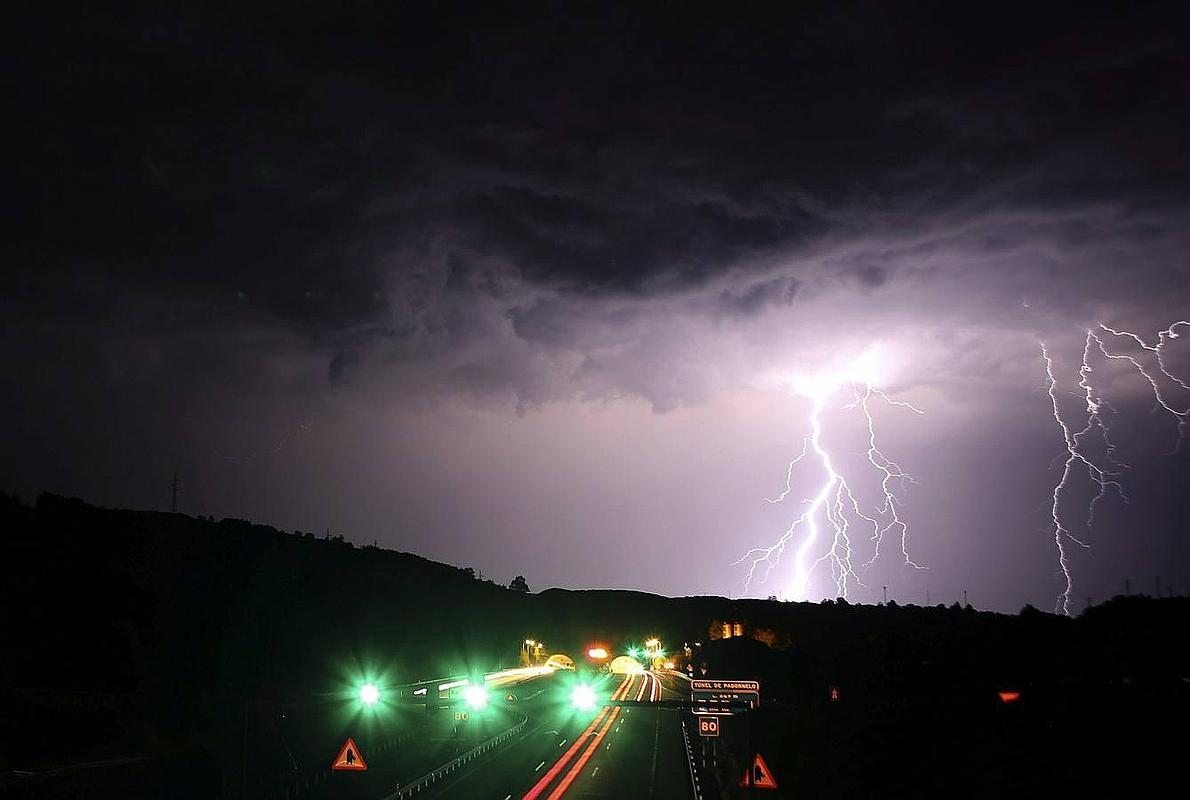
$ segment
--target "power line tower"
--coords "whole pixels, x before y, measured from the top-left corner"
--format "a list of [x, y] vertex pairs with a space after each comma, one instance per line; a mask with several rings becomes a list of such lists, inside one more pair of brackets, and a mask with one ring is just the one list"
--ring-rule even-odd
[[177, 513], [178, 509], [178, 494], [180, 483], [179, 478], [175, 472], [171, 484], [172, 493], [171, 504], [171, 513]]

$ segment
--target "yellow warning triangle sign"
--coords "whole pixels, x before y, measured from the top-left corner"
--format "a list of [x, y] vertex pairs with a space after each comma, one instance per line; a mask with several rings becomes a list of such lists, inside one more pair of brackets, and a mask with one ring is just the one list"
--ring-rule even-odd
[[367, 770], [367, 766], [360, 753], [359, 749], [352, 738], [348, 737], [346, 741], [332, 765], [332, 770], [362, 771]]
[[[745, 772], [740, 781], [739, 786], [766, 789], [777, 789], [778, 785], [774, 778], [772, 773], [767, 764], [759, 753], [757, 752], [750, 770]], [[749, 778], [753, 779], [750, 785]]]

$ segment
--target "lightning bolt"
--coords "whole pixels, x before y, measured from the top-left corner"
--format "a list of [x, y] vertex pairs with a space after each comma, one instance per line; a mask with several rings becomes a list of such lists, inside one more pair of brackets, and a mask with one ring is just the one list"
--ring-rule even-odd
[[1088, 332], [1088, 348], [1084, 349], [1084, 365], [1080, 369], [1080, 386], [1085, 386], [1088, 408], [1088, 423], [1080, 432], [1074, 434], [1061, 415], [1057, 387], [1058, 383], [1054, 373], [1053, 360], [1044, 342], [1040, 343], [1047, 376], [1047, 391], [1051, 401], [1054, 418], [1061, 430], [1067, 454], [1060, 479], [1053, 489], [1051, 511], [1054, 540], [1058, 555], [1059, 565], [1064, 577], [1065, 586], [1056, 603], [1055, 611], [1069, 615], [1069, 607], [1073, 584], [1073, 579], [1067, 554], [1066, 541], [1071, 541], [1085, 548], [1086, 542], [1074, 536], [1064, 525], [1061, 510], [1061, 498], [1069, 487], [1076, 465], [1084, 466], [1089, 479], [1099, 484], [1099, 493], [1091, 503], [1088, 515], [1088, 528], [1093, 520], [1093, 511], [1095, 504], [1106, 492], [1109, 486], [1119, 491], [1119, 484], [1085, 456], [1081, 450], [1081, 437], [1093, 427], [1098, 417], [1098, 405], [1091, 400], [1093, 393], [1087, 382], [1091, 369], [1087, 363], [1087, 354], [1092, 334]]
[[[1134, 357], [1109, 351], [1102, 339], [1095, 335], [1095, 340], [1100, 351], [1106, 358], [1127, 362], [1149, 383], [1156, 403], [1176, 421], [1178, 428], [1178, 435], [1175, 451], [1180, 450], [1185, 434], [1190, 407], [1179, 410], [1173, 407], [1167, 399], [1160, 382], [1153, 373]], [[1150, 345], [1134, 333], [1114, 329], [1101, 323], [1099, 327], [1104, 331], [1116, 337], [1130, 338], [1145, 350], [1154, 353], [1157, 369], [1164, 378], [1178, 385], [1181, 389], [1190, 391], [1190, 385], [1171, 373], [1165, 364], [1164, 349], [1169, 340], [1178, 338], [1177, 327], [1190, 327], [1189, 321], [1179, 321], [1158, 333], [1158, 344]]]
[[[1157, 344], [1150, 344], [1135, 333], [1114, 329], [1102, 323], [1086, 332], [1077, 386], [1084, 401], [1085, 423], [1077, 432], [1062, 418], [1052, 357], [1044, 342], [1040, 343], [1047, 376], [1047, 389], [1054, 417], [1062, 434], [1066, 454], [1062, 473], [1052, 492], [1051, 518], [1053, 534], [1065, 587], [1056, 600], [1055, 611], [1069, 615], [1073, 581], [1066, 545], [1069, 541], [1085, 548], [1089, 545], [1069, 530], [1063, 522], [1062, 500], [1070, 486], [1074, 473], [1081, 469], [1098, 491], [1088, 504], [1085, 527], [1088, 532], [1094, 524], [1096, 507], [1110, 492], [1117, 495], [1125, 502], [1129, 501], [1118, 478], [1129, 466], [1116, 459], [1117, 449], [1103, 412], [1107, 410], [1114, 418], [1116, 410], [1093, 385], [1092, 351], [1109, 360], [1125, 363], [1147, 381], [1157, 406], [1176, 420], [1178, 429], [1177, 450], [1181, 447], [1190, 413], [1190, 402], [1185, 409], [1177, 407], [1169, 399], [1164, 383], [1168, 382], [1190, 392], [1190, 385], [1171, 372], [1166, 360], [1165, 348], [1169, 341], [1179, 338], [1178, 327], [1190, 327], [1190, 322], [1180, 321], [1157, 333]], [[1100, 333], [1132, 341], [1145, 351], [1152, 353], [1156, 369], [1133, 356], [1113, 350]], [[1102, 449], [1102, 464], [1098, 464], [1088, 449], [1091, 441]]]
[[[900, 500], [895, 491], [914, 480], [897, 462], [885, 456], [878, 446], [876, 428], [870, 405], [874, 397], [890, 406], [906, 408], [918, 414], [923, 413], [911, 404], [893, 399], [875, 386], [851, 382], [852, 401], [841, 408], [861, 411], [867, 427], [867, 460], [880, 477], [883, 503], [871, 513], [864, 513], [847, 479], [837, 468], [823, 441], [823, 411], [838, 387], [818, 384], [813, 391], [806, 392], [813, 402], [808, 420], [810, 431], [802, 440], [800, 452], [789, 462], [784, 489], [776, 498], [766, 499], [770, 503], [781, 503], [791, 494], [794, 469], [811, 455], [824, 472], [824, 481], [813, 496], [802, 501], [805, 508], [788, 526], [781, 537], [772, 546], [749, 549], [734, 565], [749, 563], [744, 586], [746, 590], [763, 564], [762, 582], [779, 563], [786, 549], [800, 531], [805, 531], [796, 551], [793, 583], [789, 595], [798, 599], [805, 598], [810, 577], [821, 564], [828, 563], [838, 596], [847, 598], [849, 585], [865, 586], [853, 563], [852, 526], [858, 525], [871, 530], [872, 556], [860, 569], [870, 567], [880, 555], [880, 548], [887, 534], [895, 532], [906, 564], [923, 570], [908, 554], [908, 528], [899, 511]], [[819, 526], [824, 524], [830, 542], [820, 556], [810, 561], [823, 532]]]

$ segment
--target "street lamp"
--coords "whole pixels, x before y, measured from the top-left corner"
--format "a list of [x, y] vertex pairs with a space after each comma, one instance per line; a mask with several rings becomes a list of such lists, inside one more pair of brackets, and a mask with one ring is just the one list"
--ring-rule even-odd
[[593, 708], [596, 702], [595, 692], [590, 686], [580, 685], [573, 690], [571, 697], [571, 701], [575, 708], [579, 710], [589, 710]]
[[375, 684], [369, 682], [364, 684], [359, 691], [359, 701], [366, 707], [372, 707], [380, 700], [380, 692], [378, 688]]
[[464, 692], [464, 699], [469, 708], [476, 711], [481, 710], [487, 706], [488, 702], [488, 692], [483, 686], [474, 685], [467, 688]]

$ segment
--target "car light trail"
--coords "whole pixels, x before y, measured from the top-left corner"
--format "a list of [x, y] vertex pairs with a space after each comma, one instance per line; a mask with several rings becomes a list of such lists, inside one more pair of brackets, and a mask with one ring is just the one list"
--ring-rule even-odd
[[[523, 796], [522, 800], [534, 800], [540, 796], [557, 777], [578, 751], [586, 739], [605, 718], [613, 708], [609, 705], [604, 705], [595, 718], [575, 740], [570, 747], [535, 785]], [[611, 701], [620, 700], [630, 687], [633, 676], [626, 676], [611, 697]]]
[[594, 735], [583, 754], [574, 764], [560, 783], [549, 796], [547, 800], [557, 800], [562, 797], [590, 759], [621, 712], [621, 707], [615, 706], [598, 733]]

